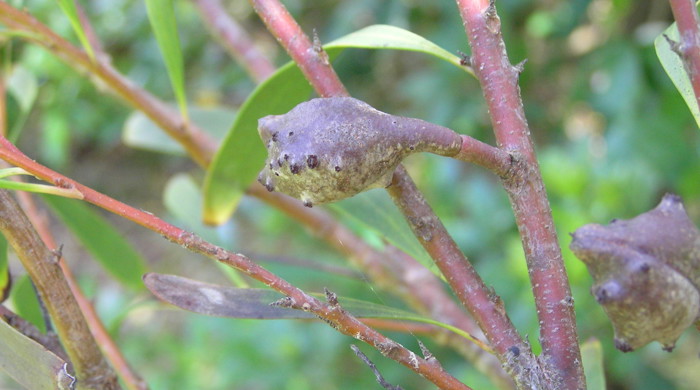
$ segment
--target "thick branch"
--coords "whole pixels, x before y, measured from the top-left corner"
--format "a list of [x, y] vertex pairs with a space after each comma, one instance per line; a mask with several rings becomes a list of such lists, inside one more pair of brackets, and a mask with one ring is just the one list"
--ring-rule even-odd
[[680, 42], [678, 49], [682, 60], [691, 82], [698, 106], [700, 109], [700, 22], [696, 6], [694, 0], [669, 0], [670, 5], [679, 30]]
[[231, 55], [243, 66], [251, 77], [257, 82], [261, 82], [269, 76], [276, 70], [274, 66], [255, 45], [246, 32], [229, 16], [219, 0], [192, 0], [199, 9], [205, 22], [205, 24], [212, 34]]
[[[148, 388], [146, 383], [130, 366], [100, 319], [89, 299], [83, 293], [64, 257], [57, 259], [69, 287], [85, 319], [90, 330], [104, 354], [127, 388], [133, 390], [144, 390]], [[41, 216], [30, 193], [18, 191], [17, 194], [18, 200], [41, 239], [48, 248], [59, 248], [47, 225], [46, 219]]]
[[[269, 29], [300, 67], [319, 95], [326, 97], [339, 96], [347, 96], [347, 92], [328, 62], [327, 57], [322, 51], [319, 42], [312, 45], [295, 21], [277, 0], [251, 0], [257, 12], [265, 22]], [[431, 239], [422, 240], [421, 231], [413, 230], [416, 235], [423, 244], [434, 239], [436, 243], [453, 242], [447, 231], [429, 206], [403, 167], [399, 166], [394, 174], [394, 183], [404, 183], [403, 190], [395, 191], [395, 184], [389, 187], [389, 192], [396, 203], [412, 225], [413, 210], [409, 210], [404, 206], [421, 204], [419, 217], [431, 222]], [[532, 356], [515, 329], [508, 319], [501, 303], [500, 313], [492, 317], [484, 310], [477, 321], [491, 342], [499, 345], [494, 347], [502, 363], [506, 364], [508, 347], [514, 347], [525, 352], [520, 355], [524, 360]], [[440, 251], [440, 245], [435, 245], [436, 250], [430, 253], [438, 264], [451, 264], [453, 269], [446, 270], [456, 272], [460, 280], [449, 285], [460, 294], [459, 290], [463, 291], [467, 285], [459, 286], [460, 282], [475, 279], [461, 279], [460, 275], [471, 274], [479, 278], [456, 246], [452, 247], [464, 262], [455, 261], [454, 254]], [[474, 157], [485, 154], [488, 145], [470, 141], [459, 154], [462, 158], [473, 158], [495, 166], [506, 166], [510, 164], [510, 158], [505, 156], [499, 161], [499, 157], [480, 158]], [[463, 293], [460, 297], [463, 304], [471, 309], [490, 303], [489, 308], [494, 309], [493, 300], [465, 302], [475, 298]], [[493, 333], [504, 337], [492, 337]], [[445, 274], [449, 281], [452, 276]], [[502, 163], [498, 162], [508, 159]]]
[[[506, 314], [504, 305], [500, 298], [488, 288], [437, 218], [412, 181], [406, 180], [407, 174], [399, 167], [391, 185], [386, 189], [407, 219], [411, 228], [420, 242], [430, 255], [463, 305], [468, 309], [483, 331], [494, 351], [508, 371], [516, 378], [523, 375], [536, 375], [539, 367], [529, 347], [522, 339]], [[518, 351], [517, 356], [513, 356], [514, 349]]]
[[517, 167], [504, 181], [504, 185], [509, 194], [522, 240], [541, 326], [540, 339], [543, 350], [543, 363], [552, 373], [553, 387], [570, 389], [585, 388], [585, 383], [577, 337], [573, 301], [554, 227], [549, 204], [530, 137], [518, 86], [519, 69], [509, 63], [506, 52], [494, 3], [487, 0], [457, 0], [472, 49], [472, 65], [483, 89], [495, 134], [500, 147], [514, 156]]
[[72, 363], [81, 384], [79, 388], [92, 389], [115, 389], [119, 388], [116, 376], [105, 360], [87, 325], [58, 264], [57, 255], [46, 247], [17, 203], [6, 190], [0, 190], [0, 230], [12, 246], [35, 285], [39, 294], [47, 309], [64, 348]]

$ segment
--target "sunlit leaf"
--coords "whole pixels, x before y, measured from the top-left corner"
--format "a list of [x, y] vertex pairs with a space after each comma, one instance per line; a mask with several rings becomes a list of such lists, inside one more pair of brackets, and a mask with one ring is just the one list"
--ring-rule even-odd
[[[207, 173], [204, 189], [204, 218], [207, 223], [218, 224], [228, 219], [237, 206], [244, 191], [255, 179], [265, 160], [265, 149], [257, 134], [257, 120], [263, 116], [285, 113], [302, 101], [308, 99], [311, 89], [294, 63], [288, 63], [256, 88], [241, 108], [237, 119], [218, 151]], [[331, 59], [347, 48], [384, 49], [416, 51], [431, 55], [446, 61], [466, 71], [471, 71], [460, 64], [459, 58], [420, 36], [397, 27], [385, 25], [374, 25], [362, 29], [343, 37], [324, 46]]]
[[[134, 148], [148, 150], [156, 152], [186, 156], [186, 152], [182, 146], [176, 141], [165, 133], [160, 127], [144, 114], [140, 111], [135, 111], [129, 117], [125, 123], [122, 134], [122, 139], [125, 144]], [[230, 128], [235, 118], [236, 114], [233, 110], [221, 108], [211, 109], [204, 109], [195, 107], [190, 109], [191, 120], [216, 140], [221, 140]]]
[[174, 8], [173, 0], [146, 0], [147, 11], [149, 19], [157, 41], [164, 59], [174, 93], [182, 114], [186, 119], [188, 116], [184, 80], [184, 70], [183, 61], [178, 34]]
[[54, 196], [43, 196], [43, 200], [62, 221], [76, 236], [82, 244], [107, 271], [118, 280], [135, 291], [143, 288], [141, 281], [142, 276], [146, 271], [146, 263], [143, 258], [124, 237], [124, 235], [118, 231], [102, 217], [82, 202]]
[[83, 47], [86, 51], [89, 56], [94, 60], [95, 55], [80, 20], [75, 2], [72, 0], [58, 0], [59, 5], [68, 18], [70, 22], [72, 27], [79, 39]]
[[696, 97], [682, 59], [672, 48], [669, 40], [673, 42], [679, 42], [679, 33], [676, 23], [673, 23], [655, 39], [655, 46], [657, 55], [664, 69], [684, 99], [699, 127], [700, 127], [700, 111]]
[[0, 321], [0, 340], [2, 340], [2, 348], [0, 348], [0, 367], [24, 388], [41, 390], [66, 389], [72, 388], [74, 380], [66, 371], [68, 364], [60, 358], [40, 344], [21, 333], [4, 321]]
[[597, 339], [593, 338], [588, 340], [581, 345], [581, 352], [586, 380], [587, 388], [591, 390], [602, 390], [606, 389], [605, 378], [605, 374], [603, 362], [603, 352], [601, 342]]
[[[260, 319], [310, 319], [318, 317], [308, 312], [269, 305], [283, 297], [280, 293], [268, 289], [236, 288], [210, 284], [178, 276], [152, 273], [144, 275], [144, 282], [149, 290], [160, 299], [183, 309], [202, 314], [222, 317]], [[458, 334], [476, 343], [482, 348], [489, 350], [485, 345], [467, 333], [460, 329], [411, 312], [365, 301], [348, 298], [339, 298], [340, 305], [346, 310], [359, 318], [378, 318], [426, 323], [442, 327]], [[322, 294], [311, 294], [320, 299], [325, 299]]]

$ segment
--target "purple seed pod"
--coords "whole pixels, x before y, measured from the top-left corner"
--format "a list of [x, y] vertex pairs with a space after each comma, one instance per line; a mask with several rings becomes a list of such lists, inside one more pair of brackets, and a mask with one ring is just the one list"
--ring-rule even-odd
[[683, 331], [694, 323], [700, 324], [700, 232], [688, 217], [680, 198], [675, 195], [667, 194], [656, 208], [629, 220], [614, 220], [607, 226], [595, 224], [585, 225], [572, 234], [573, 240], [570, 246], [575, 255], [585, 263], [594, 280], [591, 292], [604, 309], [611, 321], [614, 329], [616, 347], [626, 353], [654, 341], [660, 342], [665, 350], [671, 351]]
[[259, 173], [258, 181], [265, 186], [299, 199], [307, 206], [340, 200], [372, 188], [389, 186], [395, 167], [409, 154], [419, 152], [428, 152], [449, 156], [455, 155], [461, 149], [461, 136], [449, 129], [416, 119], [394, 116], [379, 111], [359, 100], [347, 97], [314, 99], [300, 104], [286, 114], [260, 118], [258, 130], [261, 138], [268, 150], [268, 157], [264, 169]]

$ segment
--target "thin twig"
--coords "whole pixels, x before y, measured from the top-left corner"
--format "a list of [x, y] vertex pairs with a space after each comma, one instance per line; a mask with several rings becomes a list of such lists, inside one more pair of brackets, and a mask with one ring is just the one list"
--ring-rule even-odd
[[386, 381], [374, 363], [355, 345], [351, 344], [351, 348], [356, 355], [371, 369], [375, 376], [377, 381], [384, 389], [391, 390], [404, 390], [399, 385], [393, 385]]
[[63, 188], [73, 188], [82, 193], [84, 200], [143, 226], [159, 234], [169, 240], [190, 250], [235, 268], [256, 280], [285, 295], [289, 307], [311, 312], [327, 322], [340, 332], [365, 342], [375, 347], [384, 355], [410, 368], [443, 389], [470, 389], [445, 371], [437, 362], [415, 357], [414, 353], [366, 325], [337, 305], [321, 302], [241, 254], [236, 254], [212, 244], [193, 234], [168, 223], [154, 215], [127, 205], [94, 190], [39, 164], [25, 155], [5, 138], [0, 138], [0, 158], [31, 173], [38, 178]]
[[500, 23], [493, 0], [457, 0], [458, 5], [472, 49], [471, 63], [481, 84], [499, 147], [513, 155], [515, 167], [503, 181], [508, 192], [522, 240], [540, 323], [540, 339], [543, 351], [542, 361], [554, 388], [578, 389], [586, 387], [578, 342], [572, 296], [553, 222], [549, 204], [527, 125], [518, 85], [519, 70], [509, 62], [501, 34]]
[[[399, 167], [387, 191], [404, 215], [419, 241], [430, 255], [463, 305], [468, 309], [485, 334], [490, 344], [502, 363], [506, 364], [508, 349], [514, 346], [525, 352], [529, 351], [529, 347], [525, 344], [507, 315], [502, 302], [485, 284], [449, 234], [420, 194], [412, 181], [406, 180], [407, 174], [400, 172], [405, 168]], [[537, 366], [531, 353], [523, 353], [521, 363], [530, 368]]]
[[229, 16], [219, 0], [192, 0], [199, 9], [206, 26], [212, 34], [231, 55], [243, 66], [251, 77], [257, 82], [261, 82], [271, 75], [275, 71], [275, 67], [272, 63], [257, 47], [248, 35], [245, 30], [240, 27], [236, 21]]
[[339, 79], [331, 65], [327, 55], [319, 43], [312, 43], [308, 37], [282, 4], [276, 0], [250, 0], [252, 6], [271, 32], [292, 58], [319, 95], [323, 97], [344, 96], [349, 96], [347, 91]]
[[0, 230], [14, 249], [35, 285], [50, 314], [57, 333], [83, 387], [87, 389], [116, 389], [120, 388], [115, 374], [107, 363], [89, 329], [55, 258], [55, 254], [45, 246], [18, 204], [6, 190], [0, 190]]
[[157, 99], [151, 94], [135, 85], [118, 72], [106, 61], [104, 55], [94, 61], [82, 50], [74, 46], [51, 30], [28, 13], [14, 8], [5, 2], [0, 2], [0, 22], [10, 29], [29, 33], [21, 36], [47, 49], [72, 67], [82, 69], [95, 76], [108, 87], [110, 91], [141, 111], [182, 145], [192, 158], [196, 162], [202, 166], [208, 165], [216, 147], [215, 143], [211, 137], [192, 123], [187, 122], [174, 110]]
[[[506, 364], [508, 348], [515, 346], [524, 351], [530, 350], [518, 335], [516, 330], [505, 314], [505, 309], [492, 293], [489, 298], [489, 290], [482, 284], [481, 294], [473, 296], [469, 284], [460, 285], [461, 282], [478, 280], [478, 276], [456, 246], [453, 247], [459, 255], [459, 259], [455, 260], [456, 253], [446, 253], [440, 250], [440, 245], [434, 244], [434, 250], [429, 252], [443, 272], [451, 286], [457, 293], [461, 301], [473, 314], [478, 313], [477, 321], [492, 344], [497, 344], [498, 348], [493, 345], [502, 363]], [[347, 96], [347, 92], [327, 60], [327, 56], [319, 50], [320, 44], [312, 44], [295, 21], [277, 0], [250, 0], [256, 11], [272, 33], [295, 61], [319, 95], [327, 97], [336, 96]], [[404, 168], [400, 166], [395, 170], [393, 184], [388, 189], [394, 201], [407, 218], [413, 228], [419, 221], [429, 221], [430, 225], [427, 232], [430, 236], [426, 241], [425, 229], [420, 230], [412, 229], [423, 245], [434, 239], [434, 243], [454, 242], [438, 218], [429, 206]], [[456, 282], [447, 271], [470, 276], [470, 278]], [[402, 191], [395, 191], [396, 182], [404, 184]], [[520, 361], [528, 359], [532, 354], [522, 353]], [[408, 203], [415, 208], [411, 210], [404, 208]], [[421, 214], [415, 214], [416, 206]], [[509, 156], [506, 164], [510, 164]]]
[[[90, 330], [104, 354], [127, 388], [133, 390], [143, 390], [148, 389], [148, 385], [130, 366], [100, 319], [89, 299], [84, 295], [64, 257], [62, 255], [58, 262], [70, 289], [85, 318]], [[31, 195], [26, 192], [18, 191], [17, 196], [22, 207], [44, 243], [49, 248], [58, 248], [56, 242], [47, 224], [46, 219], [41, 216]]]
[[670, 5], [679, 30], [680, 41], [678, 48], [682, 60], [691, 82], [696, 99], [696, 103], [700, 109], [700, 22], [696, 6], [694, 0], [669, 0]]

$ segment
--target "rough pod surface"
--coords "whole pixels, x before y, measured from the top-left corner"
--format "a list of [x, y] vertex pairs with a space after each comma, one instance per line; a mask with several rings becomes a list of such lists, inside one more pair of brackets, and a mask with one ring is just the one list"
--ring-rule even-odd
[[692, 324], [700, 325], [700, 233], [686, 213], [679, 196], [667, 194], [656, 208], [629, 220], [614, 220], [607, 226], [593, 224], [585, 225], [572, 234], [573, 240], [570, 246], [575, 255], [585, 263], [594, 280], [591, 292], [604, 309], [613, 324], [616, 347], [626, 353], [654, 341], [660, 342], [667, 351], [672, 350], [681, 333]]
[[260, 136], [268, 151], [268, 159], [257, 180], [270, 191], [279, 191], [303, 201], [306, 206], [331, 202], [343, 199], [372, 188], [389, 186], [394, 169], [407, 155], [417, 152], [428, 152], [450, 156], [457, 153], [461, 146], [461, 137], [451, 130], [417, 119], [395, 116], [378, 111], [362, 101], [347, 97], [314, 99], [300, 104], [286, 114], [269, 116], [260, 119], [258, 129]]

